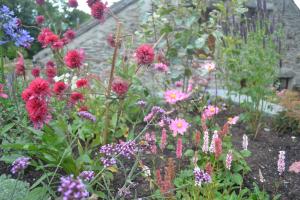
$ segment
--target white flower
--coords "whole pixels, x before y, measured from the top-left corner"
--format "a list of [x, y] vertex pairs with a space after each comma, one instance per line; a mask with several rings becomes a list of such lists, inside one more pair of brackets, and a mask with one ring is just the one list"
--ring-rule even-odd
[[151, 175], [151, 171], [149, 167], [144, 165], [142, 168], [143, 171], [145, 176], [148, 177], [152, 176]]

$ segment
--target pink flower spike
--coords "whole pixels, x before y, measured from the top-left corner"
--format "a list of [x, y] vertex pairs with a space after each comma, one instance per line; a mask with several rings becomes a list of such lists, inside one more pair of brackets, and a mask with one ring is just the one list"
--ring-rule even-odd
[[208, 131], [204, 131], [204, 135], [203, 142], [202, 150], [204, 153], [208, 153], [209, 149], [209, 135]]
[[189, 126], [189, 125], [184, 119], [176, 118], [175, 120], [171, 120], [171, 122], [169, 126], [170, 130], [173, 132], [173, 136], [176, 137], [178, 133], [182, 135], [184, 135], [184, 134], [187, 130]]
[[282, 175], [285, 170], [285, 151], [279, 151], [279, 156], [277, 164], [279, 175]]
[[289, 168], [289, 172], [294, 172], [298, 174], [299, 172], [300, 174], [300, 161], [296, 162], [292, 163], [292, 164]]
[[165, 127], [162, 131], [161, 142], [160, 147], [162, 151], [164, 150], [167, 144], [167, 133]]
[[229, 150], [228, 154], [227, 152], [226, 161], [226, 167], [229, 171], [231, 169], [232, 159], [233, 159], [232, 150]]
[[180, 136], [177, 141], [176, 153], [176, 157], [179, 159], [181, 159], [182, 155], [182, 139]]

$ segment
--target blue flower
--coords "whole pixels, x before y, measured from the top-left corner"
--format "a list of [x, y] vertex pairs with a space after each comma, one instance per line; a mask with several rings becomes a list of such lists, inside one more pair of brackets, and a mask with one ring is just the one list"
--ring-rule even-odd
[[3, 30], [3, 35], [1, 39], [0, 37], [0, 45], [6, 44], [6, 43], [11, 41], [12, 42], [18, 47], [22, 46], [23, 47], [28, 48], [33, 41], [34, 39], [30, 36], [29, 32], [21, 28], [18, 23], [18, 18], [14, 17], [14, 12], [10, 10], [7, 6], [3, 5], [0, 9], [0, 30]]

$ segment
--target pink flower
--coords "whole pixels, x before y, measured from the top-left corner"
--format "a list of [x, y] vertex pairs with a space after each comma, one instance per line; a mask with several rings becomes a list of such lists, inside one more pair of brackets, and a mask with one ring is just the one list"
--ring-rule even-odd
[[182, 139], [180, 136], [177, 140], [176, 152], [176, 156], [179, 160], [182, 156], [182, 147], [183, 149], [182, 143]]
[[156, 63], [154, 66], [154, 68], [158, 71], [163, 72], [167, 72], [169, 68], [168, 67], [166, 64], [162, 63]]
[[217, 138], [214, 140], [215, 146], [215, 153], [214, 151], [215, 155], [215, 158], [218, 159], [222, 153], [222, 142], [221, 138], [217, 137], [219, 138]]
[[114, 92], [119, 96], [123, 96], [127, 93], [129, 88], [129, 84], [128, 81], [125, 80], [119, 77], [115, 77], [112, 83], [112, 88], [113, 92]]
[[208, 131], [204, 131], [204, 135], [203, 142], [202, 150], [204, 153], [208, 153], [209, 149], [209, 135]]
[[36, 23], [40, 25], [44, 23], [45, 19], [46, 18], [42, 15], [40, 15], [36, 17]]
[[36, 67], [32, 69], [31, 72], [32, 76], [36, 78], [40, 76], [40, 68], [38, 67]]
[[53, 42], [53, 44], [51, 46], [52, 49], [55, 50], [59, 50], [63, 48], [65, 43], [64, 42], [63, 40], [57, 40], [59, 41]]
[[277, 164], [277, 168], [278, 168], [279, 175], [282, 175], [285, 170], [285, 151], [279, 151], [279, 156]]
[[178, 103], [176, 102], [182, 101], [186, 99], [191, 95], [177, 90], [167, 90], [164, 94], [165, 101], [168, 103], [173, 104]]
[[212, 61], [207, 61], [201, 66], [208, 71], [209, 72], [210, 72], [216, 69], [216, 66], [214, 62]]
[[99, 20], [102, 24], [105, 20], [105, 13], [106, 13], [108, 9], [107, 7], [107, 3], [103, 3], [102, 1], [98, 1], [94, 2], [91, 6], [91, 14], [94, 18]]
[[234, 116], [236, 117], [230, 118], [228, 120], [228, 124], [233, 125], [235, 125], [239, 119], [239, 116]]
[[110, 33], [107, 38], [107, 42], [110, 47], [115, 47], [116, 46], [115, 37], [112, 33]]
[[187, 130], [189, 126], [189, 125], [184, 119], [176, 118], [175, 120], [171, 120], [171, 122], [169, 126], [170, 130], [173, 132], [173, 136], [176, 137], [178, 133], [182, 135], [184, 135], [184, 134]]
[[69, 7], [75, 8], [79, 5], [78, 4], [77, 0], [69, 0], [68, 3]]
[[42, 5], [45, 3], [45, 0], [36, 0], [36, 3], [41, 6]]
[[276, 95], [279, 97], [283, 97], [285, 94], [287, 90], [285, 89], [282, 90], [277, 92], [276, 91]]
[[165, 127], [162, 131], [162, 133], [160, 147], [162, 151], [165, 149], [167, 142], [167, 133]]
[[135, 55], [137, 59], [138, 64], [141, 65], [147, 65], [151, 64], [154, 60], [155, 55], [154, 50], [155, 49], [151, 48], [153, 47], [147, 44], [146, 44], [139, 46], [136, 51], [135, 54]]
[[85, 59], [85, 55], [83, 50], [81, 49], [77, 50], [72, 50], [68, 51], [64, 59], [65, 63], [67, 66], [68, 67], [72, 69], [79, 68], [82, 66]]
[[155, 154], [157, 153], [156, 138], [155, 132], [150, 133], [152, 134], [148, 133], [145, 134], [145, 139], [147, 142], [150, 148], [151, 153]]
[[294, 172], [298, 174], [299, 172], [300, 174], [300, 161], [296, 162], [292, 163], [292, 164], [289, 168], [289, 170], [290, 172]]
[[211, 144], [209, 148], [209, 150], [211, 153], [215, 153], [215, 141], [218, 137], [218, 132], [216, 131], [215, 130], [212, 138], [211, 143]]
[[0, 98], [2, 98], [7, 99], [8, 97], [8, 95], [4, 93], [3, 88], [4, 88], [3, 84], [0, 84]]
[[182, 87], [183, 85], [183, 81], [182, 80], [180, 81], [176, 81], [175, 84], [176, 87]]
[[73, 40], [76, 36], [76, 35], [75, 31], [69, 28], [64, 34], [64, 37], [67, 42], [68, 43]]
[[22, 54], [18, 52], [18, 56], [16, 65], [15, 72], [17, 76], [25, 76], [25, 69], [24, 58]]
[[204, 111], [202, 115], [203, 118], [207, 119], [211, 119], [214, 115], [218, 114], [220, 110], [217, 106], [213, 106], [209, 105]]
[[231, 169], [232, 159], [233, 159], [232, 150], [229, 150], [228, 154], [227, 152], [226, 161], [226, 167], [229, 171]]

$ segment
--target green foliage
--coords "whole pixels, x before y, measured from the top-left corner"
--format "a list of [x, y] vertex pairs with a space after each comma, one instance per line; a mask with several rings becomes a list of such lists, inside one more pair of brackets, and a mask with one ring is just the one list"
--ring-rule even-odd
[[298, 135], [300, 132], [300, 124], [298, 120], [288, 115], [287, 114], [284, 110], [283, 112], [278, 113], [278, 114], [275, 118], [274, 125], [276, 132], [278, 132], [280, 134], [285, 134]]

